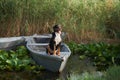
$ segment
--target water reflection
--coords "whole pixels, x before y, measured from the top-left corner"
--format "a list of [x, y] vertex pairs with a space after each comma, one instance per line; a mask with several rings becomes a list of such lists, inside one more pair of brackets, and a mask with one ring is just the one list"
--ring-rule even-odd
[[72, 56], [74, 55], [72, 55], [69, 59], [65, 68], [63, 72], [61, 73], [56, 73], [45, 70], [39, 71], [41, 72], [37, 74], [35, 73], [23, 71], [21, 72], [8, 72], [4, 71], [0, 72], [0, 80], [58, 80], [56, 79], [62, 80], [66, 80], [67, 78], [68, 77], [69, 77], [71, 73], [82, 73], [86, 71], [88, 72], [92, 72], [95, 71], [95, 67], [91, 66], [93, 65], [91, 64], [89, 59], [81, 60], [79, 60], [79, 56], [77, 55]]

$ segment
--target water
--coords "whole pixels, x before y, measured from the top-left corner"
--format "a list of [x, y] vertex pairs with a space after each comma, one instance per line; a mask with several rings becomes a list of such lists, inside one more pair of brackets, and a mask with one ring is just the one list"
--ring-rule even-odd
[[79, 56], [77, 55], [72, 55], [69, 59], [63, 72], [61, 73], [56, 73], [45, 70], [41, 70], [40, 73], [36, 74], [38, 73], [27, 72], [23, 71], [19, 72], [21, 71], [17, 72], [11, 72], [1, 71], [0, 74], [0, 80], [58, 80], [56, 79], [66, 80], [68, 76], [69, 78], [70, 74], [75, 73], [82, 73], [87, 71], [88, 72], [93, 72], [95, 71], [95, 67], [93, 67], [89, 59], [81, 60], [79, 60]]

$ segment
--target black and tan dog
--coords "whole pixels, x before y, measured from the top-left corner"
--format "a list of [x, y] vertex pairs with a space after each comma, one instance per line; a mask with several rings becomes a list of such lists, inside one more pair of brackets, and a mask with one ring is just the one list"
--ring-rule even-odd
[[48, 46], [47, 45], [47, 49], [46, 52], [50, 55], [58, 55], [59, 57], [60, 53], [60, 47], [62, 39], [61, 38], [61, 34], [62, 28], [61, 30], [61, 25], [56, 25], [52, 27], [54, 28], [53, 29], [54, 33], [53, 31], [52, 36], [51, 38]]

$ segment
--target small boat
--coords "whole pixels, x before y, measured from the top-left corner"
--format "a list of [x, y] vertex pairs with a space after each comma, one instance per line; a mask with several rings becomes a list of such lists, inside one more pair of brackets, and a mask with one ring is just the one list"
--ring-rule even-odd
[[0, 38], [0, 50], [9, 50], [14, 48], [19, 45], [20, 45], [25, 42], [25, 38], [23, 37], [7, 37], [3, 38]]
[[60, 56], [48, 55], [46, 52], [46, 48], [51, 37], [50, 35], [42, 35], [44, 36], [40, 35], [42, 36], [33, 36], [29, 37], [29, 38], [26, 45], [27, 48], [30, 52], [30, 54], [33, 59], [38, 65], [42, 65], [44, 67], [48, 70], [54, 72], [62, 72], [65, 67], [66, 64], [68, 59], [71, 54], [71, 52], [68, 46], [64, 43], [61, 44], [61, 47]]

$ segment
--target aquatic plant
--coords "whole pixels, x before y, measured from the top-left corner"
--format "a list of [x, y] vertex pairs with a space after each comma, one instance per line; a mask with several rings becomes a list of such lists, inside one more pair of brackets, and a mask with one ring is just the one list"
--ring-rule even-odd
[[31, 70], [35, 71], [37, 68], [39, 70], [41, 67], [35, 64], [35, 63], [31, 58], [29, 55], [27, 50], [25, 46], [20, 46], [14, 51], [12, 50], [8, 51], [0, 50], [0, 68], [1, 70], [14, 71], [19, 71], [24, 70], [33, 71]]
[[120, 44], [109, 44], [102, 42], [96, 43], [82, 44], [77, 44], [73, 42], [71, 42], [68, 44], [73, 54], [79, 54], [80, 59], [84, 59], [88, 57], [93, 63], [93, 65], [97, 66], [98, 70], [104, 70], [108, 68], [109, 66], [114, 65], [120, 65], [119, 59], [120, 61], [120, 56], [119, 52], [120, 54], [120, 48], [119, 50]]
[[120, 71], [120, 66], [111, 66], [113, 67], [109, 67], [109, 69], [108, 69], [104, 72], [95, 72], [91, 73], [85, 72], [81, 74], [74, 74], [74, 73], [69, 76], [67, 80], [120, 80], [120, 75], [119, 77]]

